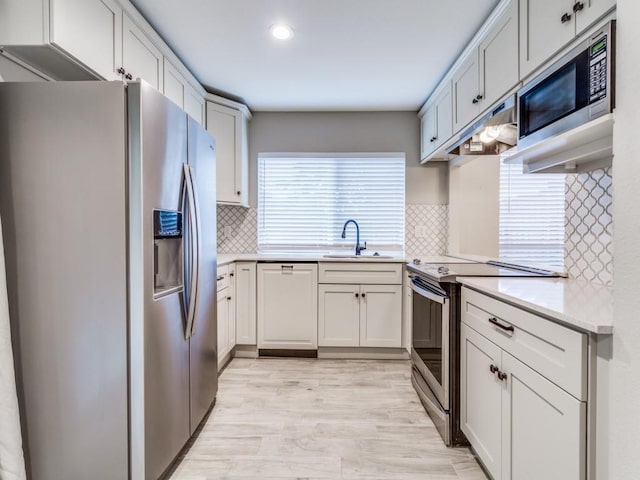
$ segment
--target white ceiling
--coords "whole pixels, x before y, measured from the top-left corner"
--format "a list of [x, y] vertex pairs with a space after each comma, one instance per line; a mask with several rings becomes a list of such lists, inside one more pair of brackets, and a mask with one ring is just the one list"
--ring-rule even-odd
[[[206, 88], [241, 99], [254, 111], [323, 110], [418, 110], [461, 51], [496, 5], [499, 0], [181, 0], [133, 0], [134, 4], [174, 50]], [[268, 27], [279, 22], [288, 23], [294, 30], [294, 39], [284, 42], [272, 39]]]

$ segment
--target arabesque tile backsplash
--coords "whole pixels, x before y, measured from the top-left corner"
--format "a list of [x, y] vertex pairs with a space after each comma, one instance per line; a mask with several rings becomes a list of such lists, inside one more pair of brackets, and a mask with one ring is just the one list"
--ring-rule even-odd
[[[565, 267], [570, 277], [608, 285], [612, 284], [613, 248], [612, 237], [613, 222], [612, 215], [612, 176], [611, 167], [581, 174], [567, 175], [565, 191]], [[447, 250], [448, 212], [448, 205], [431, 205], [407, 204], [405, 214], [405, 256], [411, 258], [445, 254]], [[223, 205], [219, 205], [217, 209], [218, 220], [217, 227], [219, 253], [249, 253], [257, 251], [257, 209]], [[230, 229], [229, 236], [224, 235], [225, 225]]]
[[613, 256], [612, 177], [611, 167], [573, 175], [567, 175], [565, 191], [565, 267], [570, 277], [607, 285], [612, 285]]
[[[447, 205], [425, 205], [413, 204], [406, 205], [405, 226], [405, 253], [409, 258], [431, 255], [441, 255], [447, 252], [448, 210]], [[218, 205], [217, 212], [218, 220], [217, 225], [218, 253], [249, 253], [257, 251], [257, 209], [225, 205]], [[231, 230], [230, 236], [225, 236], [225, 225]]]

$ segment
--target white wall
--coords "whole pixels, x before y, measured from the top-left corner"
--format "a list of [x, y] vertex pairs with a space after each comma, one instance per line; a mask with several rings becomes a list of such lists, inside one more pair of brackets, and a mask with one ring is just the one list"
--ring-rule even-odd
[[249, 125], [250, 203], [252, 207], [257, 207], [257, 157], [259, 152], [405, 152], [407, 161], [406, 178], [406, 204], [448, 204], [447, 167], [445, 163], [434, 163], [423, 166], [419, 166], [420, 122], [415, 112], [256, 112]]
[[614, 318], [613, 359], [611, 363], [611, 371], [609, 412], [611, 420], [609, 439], [609, 480], [627, 480], [640, 478], [640, 456], [637, 451], [640, 438], [640, 219], [640, 157], [637, 146], [637, 140], [640, 129], [640, 97], [637, 92], [640, 81], [640, 67], [638, 63], [640, 56], [640, 3], [636, 0], [618, 0], [617, 51], [616, 112], [615, 110], [613, 180], [614, 190]]
[[491, 257], [498, 257], [499, 253], [498, 235], [499, 229], [499, 181], [500, 159], [496, 156], [489, 156], [485, 158], [476, 159], [460, 167], [451, 167], [449, 173], [449, 253], [481, 255]]

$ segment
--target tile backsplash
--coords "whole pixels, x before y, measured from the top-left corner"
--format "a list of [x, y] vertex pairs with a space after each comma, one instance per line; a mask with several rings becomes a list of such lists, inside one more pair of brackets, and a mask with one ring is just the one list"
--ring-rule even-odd
[[[245, 208], [237, 206], [221, 205], [217, 205], [217, 231], [218, 253], [253, 253], [257, 251], [257, 210], [253, 208]], [[225, 236], [225, 227], [231, 230]]]
[[432, 255], [442, 255], [447, 252], [448, 238], [448, 205], [443, 205], [407, 204], [405, 212], [405, 256], [408, 258], [414, 258]]
[[612, 174], [611, 167], [574, 175], [567, 175], [565, 190], [565, 267], [570, 277], [607, 285], [612, 285], [613, 252], [612, 231], [613, 227], [612, 208]]
[[[425, 205], [413, 204], [406, 205], [405, 228], [405, 247], [406, 255], [411, 258], [432, 255], [440, 255], [446, 253], [447, 245], [448, 219], [448, 205]], [[217, 210], [217, 223], [218, 253], [247, 253], [257, 251], [257, 209], [253, 208], [248, 209], [236, 206], [218, 205]], [[225, 225], [230, 231], [225, 235]]]

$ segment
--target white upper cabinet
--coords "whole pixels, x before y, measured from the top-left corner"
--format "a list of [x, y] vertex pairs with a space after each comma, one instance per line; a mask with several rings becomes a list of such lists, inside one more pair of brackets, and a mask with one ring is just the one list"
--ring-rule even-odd
[[162, 52], [158, 49], [137, 25], [125, 14], [123, 17], [123, 67], [127, 75], [131, 75], [133, 79], [140, 78], [158, 90], [163, 92], [163, 74], [164, 68]]
[[421, 160], [426, 158], [452, 136], [453, 130], [453, 109], [451, 91], [451, 85], [448, 81], [443, 89], [434, 96], [434, 100], [424, 113], [421, 119]]
[[436, 128], [436, 114], [437, 110], [435, 104], [431, 104], [425, 111], [421, 118], [421, 159], [427, 158], [435, 149], [435, 142], [437, 137]]
[[184, 109], [186, 113], [198, 121], [201, 125], [205, 126], [205, 100], [203, 95], [202, 95], [194, 88], [189, 84], [185, 84], [184, 105]]
[[117, 71], [121, 67], [122, 57], [122, 23], [123, 13], [121, 8], [114, 0], [51, 0], [50, 7], [50, 28], [51, 42], [64, 50], [107, 80], [114, 80], [122, 78]]
[[163, 91], [164, 95], [174, 102], [177, 105], [184, 109], [185, 103], [185, 97], [186, 81], [180, 72], [169, 62], [167, 58], [164, 58], [163, 85]]
[[206, 113], [206, 128], [216, 141], [217, 155], [217, 202], [248, 207], [248, 143], [247, 139], [248, 121], [247, 117], [242, 110], [212, 102], [207, 102]]
[[575, 35], [575, 25], [572, 17], [567, 20], [566, 15], [573, 15], [571, 8], [571, 2], [566, 0], [520, 0], [520, 74], [521, 78], [525, 77], [549, 58], [563, 46], [572, 40]]
[[616, 3], [616, 0], [582, 0], [574, 3], [575, 10], [576, 32], [578, 35], [600, 18], [615, 7]]
[[512, 0], [508, 8], [493, 27], [481, 43], [478, 50], [479, 58], [479, 91], [483, 97], [479, 104], [482, 110], [490, 107], [519, 82], [518, 42], [518, 0]]
[[524, 78], [531, 73], [605, 14], [615, 7], [615, 0], [585, 0], [581, 1], [567, 0], [519, 0], [520, 4], [520, 77]]
[[480, 103], [483, 97], [480, 93], [479, 86], [479, 75], [477, 51], [473, 51], [459, 66], [454, 72], [452, 79], [453, 105], [453, 127], [454, 131], [459, 131], [473, 120], [480, 112]]

